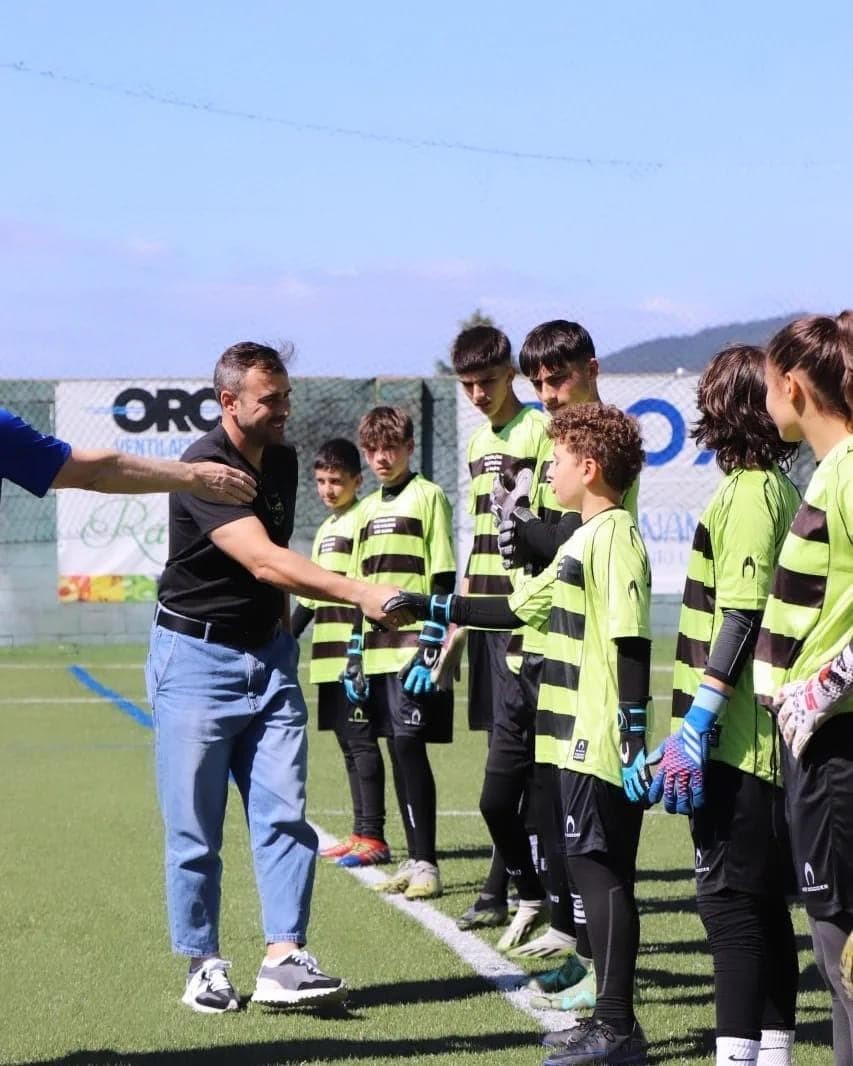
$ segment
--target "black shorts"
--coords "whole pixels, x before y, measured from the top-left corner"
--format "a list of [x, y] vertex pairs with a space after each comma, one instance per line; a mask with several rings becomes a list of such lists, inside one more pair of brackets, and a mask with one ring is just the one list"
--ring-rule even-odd
[[694, 852], [697, 897], [702, 897], [729, 890], [764, 896], [769, 893], [791, 895], [794, 891], [793, 869], [782, 789], [721, 761], [711, 760], [705, 771], [705, 804], [692, 817], [690, 821]]
[[643, 807], [629, 802], [622, 788], [589, 774], [564, 769], [559, 771], [559, 783], [563, 821], [564, 847], [570, 870], [572, 857], [596, 853], [606, 853], [609, 867], [624, 881], [634, 881], [636, 873], [636, 859], [642, 825]]
[[525, 774], [532, 775], [534, 759], [535, 729], [535, 703], [531, 706], [526, 698], [518, 677], [510, 672], [500, 706], [496, 708], [486, 764], [486, 773], [512, 775]]
[[318, 698], [318, 730], [323, 731], [333, 731], [338, 732], [345, 731], [350, 712], [352, 706], [348, 700], [342, 683], [338, 681], [330, 681], [317, 684]]
[[468, 628], [467, 651], [469, 668], [468, 681], [468, 719], [469, 729], [477, 731], [491, 731], [495, 721], [501, 716], [507, 692], [512, 690], [517, 684], [516, 676], [508, 668], [506, 658], [508, 647], [514, 634], [502, 631], [485, 631]]
[[795, 867], [796, 887], [807, 912], [814, 918], [829, 918], [841, 912], [853, 912], [853, 713], [844, 713], [828, 721], [814, 735], [799, 760], [795, 760], [787, 746], [783, 744], [783, 776]]
[[425, 696], [414, 697], [406, 694], [396, 673], [385, 673], [369, 676], [369, 695], [366, 705], [362, 707], [350, 706], [345, 734], [345, 738], [364, 737], [394, 737], [403, 735], [418, 736], [431, 743], [448, 743], [452, 741], [453, 725], [453, 693], [435, 691]]

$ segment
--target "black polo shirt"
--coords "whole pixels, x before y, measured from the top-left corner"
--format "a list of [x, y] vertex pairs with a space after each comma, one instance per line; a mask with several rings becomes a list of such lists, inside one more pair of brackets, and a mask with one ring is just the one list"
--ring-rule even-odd
[[269, 445], [264, 449], [260, 471], [254, 468], [235, 447], [220, 424], [190, 446], [182, 456], [183, 461], [217, 461], [250, 473], [258, 482], [258, 494], [251, 504], [208, 503], [187, 493], [171, 493], [169, 504], [169, 557], [159, 583], [159, 601], [170, 611], [198, 620], [223, 624], [239, 630], [258, 632], [272, 628], [281, 617], [284, 609], [284, 595], [280, 590], [256, 580], [249, 571], [214, 545], [209, 536], [215, 529], [250, 515], [258, 517], [274, 544], [287, 547], [293, 529], [298, 475], [297, 453], [291, 445]]

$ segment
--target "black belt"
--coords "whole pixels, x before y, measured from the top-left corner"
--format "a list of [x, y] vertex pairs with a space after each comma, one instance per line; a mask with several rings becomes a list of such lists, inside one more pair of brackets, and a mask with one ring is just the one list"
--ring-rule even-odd
[[155, 624], [163, 628], [212, 643], [224, 644], [243, 649], [257, 648], [271, 641], [279, 631], [279, 623], [263, 631], [252, 631], [242, 630], [219, 623], [201, 621], [170, 613], [159, 607], [155, 617]]

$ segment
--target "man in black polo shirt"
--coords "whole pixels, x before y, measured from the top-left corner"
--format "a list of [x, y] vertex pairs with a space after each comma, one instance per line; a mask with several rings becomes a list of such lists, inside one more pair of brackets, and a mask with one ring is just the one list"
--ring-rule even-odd
[[246, 810], [267, 947], [252, 999], [260, 1003], [291, 1004], [340, 1001], [346, 994], [343, 980], [326, 975], [304, 949], [318, 838], [305, 819], [306, 709], [297, 679], [297, 644], [288, 630], [288, 592], [353, 603], [368, 617], [395, 626], [381, 608], [395, 590], [388, 586], [368, 585], [325, 570], [286, 548], [293, 527], [297, 474], [296, 453], [281, 441], [290, 406], [290, 385], [282, 354], [265, 346], [245, 342], [229, 348], [217, 362], [213, 383], [223, 411], [221, 424], [187, 449], [185, 461], [217, 460], [253, 475], [259, 488], [254, 502], [241, 505], [207, 503], [184, 493], [170, 496], [170, 556], [163, 574], [145, 674], [155, 719], [157, 789], [165, 826], [167, 899], [173, 948], [191, 959], [183, 1003], [208, 1014], [237, 1009], [239, 1002], [218, 944], [221, 866], [220, 851], [229, 775], [234, 777]]

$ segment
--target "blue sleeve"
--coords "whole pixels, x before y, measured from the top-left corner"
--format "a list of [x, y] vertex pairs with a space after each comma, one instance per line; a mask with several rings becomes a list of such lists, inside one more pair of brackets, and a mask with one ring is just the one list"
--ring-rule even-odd
[[7, 410], [0, 408], [0, 479], [9, 479], [34, 495], [43, 497], [71, 453], [71, 445], [52, 436], [41, 433], [22, 419]]

